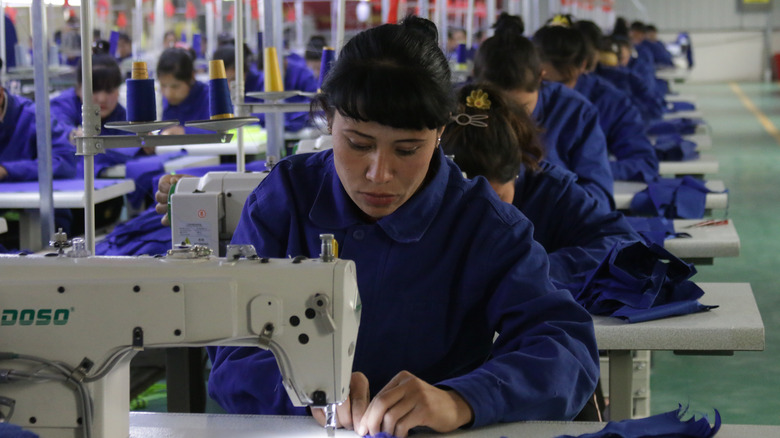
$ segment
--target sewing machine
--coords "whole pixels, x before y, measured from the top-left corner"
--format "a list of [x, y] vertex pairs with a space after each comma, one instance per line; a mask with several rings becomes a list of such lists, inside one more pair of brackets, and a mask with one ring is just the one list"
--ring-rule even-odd
[[256, 257], [252, 246], [230, 246], [227, 258], [212, 257], [204, 247], [175, 248], [165, 257], [87, 257], [83, 248], [55, 257], [27, 256], [0, 256], [0, 393], [0, 412], [8, 421], [47, 437], [84, 437], [107, 438], [129, 436], [129, 361], [137, 350], [178, 346], [246, 346], [272, 350], [281, 371], [286, 391], [295, 405], [325, 408], [329, 434], [335, 431], [335, 406], [347, 398], [361, 309], [354, 263], [333, 257], [332, 235], [323, 235], [323, 252], [320, 259], [269, 259]]
[[170, 202], [172, 238], [174, 244], [184, 243], [206, 246], [219, 254], [224, 254], [226, 245], [230, 240], [239, 220], [245, 200], [254, 189], [266, 176], [268, 172], [247, 173], [225, 172], [210, 172], [199, 178], [182, 178], [175, 185], [169, 197]]

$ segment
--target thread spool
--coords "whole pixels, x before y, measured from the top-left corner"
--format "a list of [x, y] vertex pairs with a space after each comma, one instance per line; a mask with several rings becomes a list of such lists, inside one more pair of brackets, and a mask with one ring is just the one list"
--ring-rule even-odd
[[156, 104], [154, 86], [154, 80], [149, 78], [146, 61], [133, 62], [131, 78], [126, 81], [127, 91], [127, 121], [132, 122], [150, 122], [156, 120]]
[[325, 46], [323, 49], [321, 59], [321, 63], [318, 81], [318, 89], [322, 89], [321, 88], [326, 76], [331, 68], [333, 63], [335, 62], [335, 52], [334, 48]]
[[222, 60], [211, 60], [209, 63], [209, 106], [210, 118], [213, 120], [224, 119], [233, 117], [233, 106], [230, 96], [230, 92], [225, 69], [224, 64]]
[[467, 55], [466, 44], [462, 43], [458, 45], [456, 52], [456, 62], [459, 64], [465, 64], [467, 61]]
[[283, 83], [280, 69], [277, 54], [275, 47], [266, 47], [264, 50], [264, 68], [265, 72], [264, 81], [264, 91], [269, 92], [279, 92], [284, 91]]
[[112, 56], [116, 57], [116, 52], [119, 40], [119, 32], [117, 31], [111, 31], [109, 39], [109, 54]]
[[202, 38], [201, 34], [197, 33], [195, 33], [192, 37], [192, 47], [196, 54], [196, 58], [201, 59], [199, 58], [203, 58], [202, 47]]

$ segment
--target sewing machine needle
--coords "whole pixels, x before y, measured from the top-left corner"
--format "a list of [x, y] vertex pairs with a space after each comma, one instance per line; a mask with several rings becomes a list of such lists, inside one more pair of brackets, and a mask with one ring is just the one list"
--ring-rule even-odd
[[325, 406], [324, 410], [326, 418], [326, 423], [325, 427], [327, 432], [327, 437], [335, 437], [335, 433], [337, 425], [336, 412], [336, 404], [329, 404]]

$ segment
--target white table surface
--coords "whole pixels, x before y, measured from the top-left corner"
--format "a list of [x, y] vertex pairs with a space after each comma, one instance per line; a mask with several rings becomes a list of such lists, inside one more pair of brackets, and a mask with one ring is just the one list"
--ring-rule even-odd
[[719, 170], [719, 162], [714, 156], [703, 154], [696, 159], [683, 161], [659, 161], [659, 174], [664, 175], [701, 175], [717, 173]]
[[[681, 136], [686, 140], [696, 143], [696, 150], [699, 151], [708, 150], [712, 148], [712, 139], [709, 133], [705, 132], [699, 132], [697, 133]], [[651, 143], [655, 144], [657, 136], [648, 136]]]
[[[169, 160], [164, 163], [164, 169], [165, 173], [171, 173], [186, 168], [206, 166], [211, 166], [220, 164], [220, 159], [218, 155], [188, 155]], [[126, 174], [126, 164], [118, 164], [104, 170], [101, 175], [106, 178], [124, 178]]]
[[6, 219], [4, 218], [0, 218], [0, 234], [4, 233], [8, 231]]
[[[0, 192], [0, 208], [27, 209], [39, 209], [40, 205], [40, 195], [38, 191], [31, 192]], [[99, 203], [111, 199], [122, 196], [135, 190], [135, 183], [131, 180], [118, 180], [112, 179], [114, 184], [95, 190], [93, 197], [95, 203]], [[55, 208], [83, 208], [85, 203], [84, 199], [83, 182], [80, 190], [58, 191], [53, 191], [53, 200]]]
[[703, 119], [704, 117], [701, 111], [695, 110], [682, 110], [684, 111], [679, 111], [668, 113], [664, 113], [662, 117], [664, 120], [668, 120], [681, 118], [698, 119]]
[[[632, 181], [614, 181], [614, 201], [618, 210], [629, 210], [631, 202], [635, 194], [643, 190], [648, 186], [645, 183]], [[710, 193], [706, 194], [705, 208], [710, 209], [725, 209], [728, 205], [728, 193], [718, 193], [725, 190], [725, 184], [719, 180], [711, 180], [705, 182], [706, 187], [716, 193]]]
[[612, 419], [630, 419], [633, 411], [632, 402], [633, 363], [632, 350], [666, 350], [702, 354], [727, 354], [734, 351], [762, 351], [765, 347], [764, 326], [749, 283], [698, 283], [705, 293], [699, 301], [703, 304], [721, 306], [709, 311], [645, 322], [630, 324], [616, 318], [593, 316], [598, 349], [607, 351], [609, 360], [610, 407]]
[[730, 218], [725, 225], [720, 225], [700, 227], [689, 227], [703, 221], [699, 219], [678, 219], [674, 221], [675, 233], [688, 233], [692, 237], [678, 237], [664, 240], [664, 248], [676, 256], [687, 260], [694, 259], [698, 260], [711, 259], [715, 257], [737, 257], [740, 252], [740, 240], [733, 222]]
[[695, 104], [698, 98], [694, 95], [674, 94], [668, 94], [664, 96], [665, 100], [669, 102], [690, 102]]
[[[166, 146], [159, 146], [155, 149], [160, 153], [178, 152], [184, 150], [191, 156], [202, 155], [236, 155], [238, 151], [237, 143], [231, 142], [229, 143], [222, 143]], [[252, 155], [267, 151], [265, 142], [257, 143], [244, 141], [244, 153]]]
[[690, 70], [682, 68], [663, 68], [655, 71], [655, 78], [675, 81], [679, 81], [686, 80], [690, 74]]
[[[326, 437], [326, 431], [311, 417], [229, 415], [221, 414], [184, 414], [131, 412], [130, 417], [130, 438], [211, 438], [216, 437], [245, 438], [281, 438]], [[519, 422], [515, 423], [498, 424], [470, 430], [460, 430], [445, 434], [431, 433], [417, 433], [412, 436], [419, 437], [518, 438], [522, 437], [537, 438], [552, 438], [563, 434], [576, 435], [595, 432], [603, 429], [606, 423], [572, 422]], [[775, 438], [780, 436], [780, 426], [732, 425], [723, 425], [716, 436], [720, 438]], [[356, 432], [338, 429], [335, 436], [342, 438], [357, 438]]]

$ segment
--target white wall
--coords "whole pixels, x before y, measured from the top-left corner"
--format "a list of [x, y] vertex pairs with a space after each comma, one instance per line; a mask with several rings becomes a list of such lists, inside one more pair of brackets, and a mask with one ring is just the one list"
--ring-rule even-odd
[[[764, 73], [764, 33], [757, 31], [734, 31], [732, 32], [694, 32], [690, 33], [694, 51], [694, 66], [689, 81], [694, 82], [740, 81], [759, 81], [763, 79]], [[773, 47], [775, 52], [780, 52], [780, 32], [775, 32], [773, 36]], [[665, 41], [672, 41], [677, 34], [661, 34], [661, 39]]]

